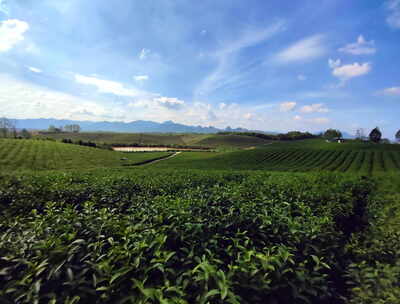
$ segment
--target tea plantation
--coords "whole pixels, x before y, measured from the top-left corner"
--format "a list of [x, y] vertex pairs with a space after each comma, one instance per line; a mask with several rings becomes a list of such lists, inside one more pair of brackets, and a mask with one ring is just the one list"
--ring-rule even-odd
[[207, 154], [201, 153], [183, 154], [164, 163], [157, 164], [158, 167], [167, 168], [172, 167], [176, 168], [215, 169], [255, 170], [284, 171], [297, 171], [301, 172], [312, 171], [326, 171], [345, 172], [366, 175], [380, 174], [384, 173], [395, 172], [400, 173], [400, 145], [386, 144], [375, 144], [351, 141], [351, 142], [341, 144], [335, 143], [328, 143], [319, 139], [286, 142], [273, 143], [256, 149], [236, 151], [229, 153], [223, 153]]
[[[0, 209], [0, 303], [290, 303], [397, 303], [400, 298], [400, 175], [394, 160], [392, 164], [386, 159], [398, 159], [396, 147], [345, 146], [335, 147], [318, 142], [294, 143], [283, 156], [280, 144], [259, 149], [225, 153], [183, 153], [173, 158], [142, 166], [123, 166], [120, 153], [53, 142], [9, 140], [1, 142]], [[371, 153], [372, 170], [329, 170], [349, 153]], [[68, 171], [58, 159], [70, 154], [66, 151], [84, 148]], [[330, 167], [319, 168], [318, 154], [340, 153]], [[122, 154], [132, 163], [153, 153]], [[267, 168], [304, 171], [309, 168], [311, 172], [270, 172]], [[55, 163], [46, 167], [47, 171], [38, 171], [40, 164], [47, 164], [47, 158]], [[354, 165], [346, 158], [339, 169]], [[385, 163], [385, 170], [375, 164], [381, 159]], [[50, 152], [39, 144], [54, 148], [56, 152]], [[85, 168], [83, 159], [93, 161]], [[35, 153], [28, 152], [36, 144]]]
[[172, 153], [160, 152], [152, 152], [129, 154], [69, 144], [65, 144], [57, 142], [45, 140], [28, 140], [0, 139], [0, 167], [2, 172], [10, 172], [32, 170], [76, 169], [86, 169], [104, 167], [115, 167], [128, 166], [142, 163], [151, 160], [169, 156]]

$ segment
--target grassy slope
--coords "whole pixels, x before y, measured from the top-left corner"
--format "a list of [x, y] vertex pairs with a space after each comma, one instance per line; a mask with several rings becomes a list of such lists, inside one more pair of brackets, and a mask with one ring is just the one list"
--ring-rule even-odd
[[[0, 142], [0, 168], [2, 172], [6, 172], [26, 170], [41, 170], [64, 169], [88, 169], [102, 167], [119, 167], [150, 160], [171, 154], [166, 152], [124, 153], [104, 150], [69, 144], [65, 144], [56, 142], [39, 140], [24, 140], [2, 139]], [[121, 160], [121, 158], [128, 158], [128, 160]]]
[[75, 141], [81, 140], [85, 141], [89, 141], [98, 143], [115, 144], [115, 143], [122, 144], [131, 144], [135, 143], [140, 144], [146, 144], [153, 145], [157, 144], [180, 145], [186, 145], [186, 143], [183, 139], [183, 136], [179, 134], [159, 134], [137, 133], [124, 133], [102, 132], [84, 132], [80, 133], [51, 133], [39, 136], [43, 138], [49, 137], [58, 140], [67, 139], [71, 139]]
[[58, 140], [66, 139], [89, 141], [98, 143], [115, 144], [130, 144], [169, 145], [187, 145], [218, 148], [244, 148], [262, 145], [268, 143], [269, 141], [254, 137], [235, 135], [201, 134], [165, 134], [143, 133], [123, 133], [101, 132], [83, 132], [81, 133], [51, 133], [38, 136], [44, 138], [48, 137]]
[[333, 143], [326, 143], [324, 140], [307, 140], [292, 142], [284, 142], [274, 143], [264, 147], [246, 151], [238, 151], [226, 153], [184, 153], [170, 160], [158, 164], [155, 166], [169, 168], [224, 169], [257, 169], [283, 171], [327, 171], [350, 172], [370, 175], [369, 174], [385, 172], [399, 172], [400, 168], [400, 146], [396, 145], [380, 145], [367, 143], [351, 142], [341, 144]]
[[250, 136], [234, 135], [210, 135], [200, 140], [193, 143], [197, 145], [202, 146], [206, 146], [216, 148], [229, 148], [233, 147], [238, 148], [246, 148], [263, 145], [270, 143], [271, 141], [266, 140], [259, 138]]

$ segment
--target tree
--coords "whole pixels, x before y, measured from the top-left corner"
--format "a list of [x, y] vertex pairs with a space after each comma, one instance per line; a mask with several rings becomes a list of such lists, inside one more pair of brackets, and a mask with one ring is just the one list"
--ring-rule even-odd
[[67, 132], [75, 133], [79, 133], [81, 128], [80, 127], [78, 124], [73, 124], [69, 125], [65, 125], [64, 127], [64, 130]]
[[323, 138], [331, 139], [329, 140], [336, 138], [340, 138], [338, 139], [342, 138], [342, 134], [339, 130], [333, 129], [330, 129], [326, 130], [323, 136], [325, 137]]
[[57, 128], [53, 125], [50, 125], [48, 128], [48, 132], [53, 133], [59, 133], [63, 130], [61, 128]]
[[396, 141], [400, 143], [400, 131], [399, 129], [395, 136], [396, 140]]
[[356, 139], [360, 140], [364, 140], [365, 138], [365, 136], [364, 129], [360, 128], [356, 130]]
[[11, 120], [4, 117], [2, 118], [0, 118], [0, 137], [8, 137], [10, 134], [12, 137], [16, 137], [16, 122]]
[[25, 128], [21, 130], [21, 136], [26, 139], [28, 139], [32, 137], [31, 133], [26, 129]]
[[375, 128], [371, 131], [369, 135], [370, 141], [377, 143], [379, 143], [381, 139], [382, 135], [382, 134], [379, 128], [377, 127]]

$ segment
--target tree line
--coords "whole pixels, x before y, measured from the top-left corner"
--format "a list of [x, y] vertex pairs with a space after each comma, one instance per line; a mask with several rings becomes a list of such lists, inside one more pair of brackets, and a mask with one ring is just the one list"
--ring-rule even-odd
[[80, 125], [76, 124], [71, 124], [69, 125], [68, 125], [57, 127], [53, 125], [50, 125], [47, 131], [50, 133], [60, 133], [64, 132], [71, 133], [78, 133], [82, 130], [81, 129]]
[[15, 120], [8, 119], [3, 117], [4, 118], [0, 118], [0, 138], [23, 138], [28, 139], [32, 137], [32, 135], [28, 130], [24, 128], [20, 131], [17, 130], [17, 124]]
[[254, 132], [219, 132], [216, 134], [225, 135], [237, 135], [250, 136], [264, 139], [269, 140], [296, 140], [313, 138], [318, 137], [308, 132], [292, 131], [287, 133], [274, 134], [270, 134]]

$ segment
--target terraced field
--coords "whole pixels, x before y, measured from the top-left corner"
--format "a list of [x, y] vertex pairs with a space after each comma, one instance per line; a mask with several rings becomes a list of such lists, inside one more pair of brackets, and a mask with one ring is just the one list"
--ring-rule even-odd
[[0, 170], [3, 172], [27, 170], [42, 170], [65, 169], [86, 169], [104, 167], [122, 167], [129, 166], [170, 155], [172, 153], [161, 152], [127, 153], [117, 152], [75, 145], [43, 140], [25, 140], [3, 139], [0, 142]]

